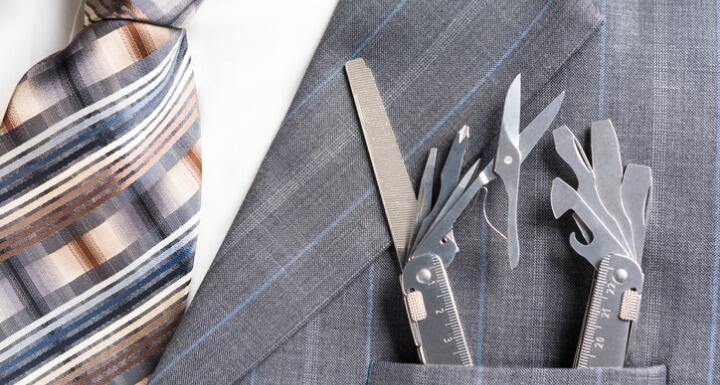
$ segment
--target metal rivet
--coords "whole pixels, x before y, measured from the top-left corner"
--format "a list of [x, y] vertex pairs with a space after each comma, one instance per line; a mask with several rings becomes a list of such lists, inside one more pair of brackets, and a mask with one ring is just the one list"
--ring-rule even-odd
[[432, 274], [428, 269], [424, 268], [420, 270], [419, 270], [416, 276], [417, 281], [424, 284], [428, 282], [429, 282], [432, 277]]
[[513, 161], [513, 160], [512, 156], [508, 155], [504, 157], [503, 161], [506, 165], [510, 165]]
[[628, 276], [628, 272], [624, 269], [617, 269], [614, 274], [614, 278], [617, 282], [621, 283], [627, 280]]

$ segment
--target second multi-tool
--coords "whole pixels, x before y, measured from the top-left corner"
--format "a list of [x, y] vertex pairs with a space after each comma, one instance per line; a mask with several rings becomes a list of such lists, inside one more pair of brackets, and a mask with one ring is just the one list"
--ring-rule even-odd
[[573, 212], [572, 216], [580, 232], [579, 236], [571, 233], [570, 246], [596, 268], [595, 277], [575, 360], [575, 367], [624, 367], [632, 323], [637, 320], [644, 278], [641, 267], [652, 185], [651, 168], [630, 163], [623, 169], [618, 140], [612, 123], [607, 120], [592, 123], [590, 135], [591, 141], [591, 164], [579, 142], [565, 125], [553, 131], [555, 146], [561, 158], [570, 166], [577, 178], [578, 188], [574, 189], [558, 177], [552, 182], [551, 201], [553, 213], [557, 218], [569, 211]]
[[519, 75], [514, 79], [507, 92], [495, 155], [478, 174], [479, 160], [475, 162], [462, 174], [463, 159], [469, 135], [469, 127], [464, 127], [458, 132], [440, 173], [440, 190], [433, 195], [434, 174], [437, 154], [436, 148], [430, 151], [421, 180], [417, 199], [371, 71], [361, 58], [346, 63], [346, 70], [395, 249], [402, 271], [400, 280], [412, 333], [421, 361], [426, 364], [444, 364], [473, 365], [447, 271], [459, 249], [453, 235], [453, 225], [478, 192], [493, 180], [498, 179], [503, 182], [508, 199], [507, 235], [510, 264], [514, 269], [519, 260], [519, 246], [517, 222], [518, 189], [521, 164], [553, 121], [562, 103], [564, 92], [557, 97], [520, 133], [521, 88]]

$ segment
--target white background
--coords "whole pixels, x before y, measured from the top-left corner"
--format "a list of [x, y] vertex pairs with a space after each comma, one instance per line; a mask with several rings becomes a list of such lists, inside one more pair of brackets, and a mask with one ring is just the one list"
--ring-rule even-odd
[[[227, 231], [281, 122], [333, 11], [337, 0], [270, 1], [205, 0], [188, 26], [189, 46], [191, 52], [201, 111], [203, 175], [201, 223], [190, 295], [195, 293]], [[17, 82], [28, 68], [41, 59], [65, 46], [76, 29], [81, 0], [0, 0], [0, 52], [4, 53], [0, 70], [0, 113], [4, 112], [8, 101]]]

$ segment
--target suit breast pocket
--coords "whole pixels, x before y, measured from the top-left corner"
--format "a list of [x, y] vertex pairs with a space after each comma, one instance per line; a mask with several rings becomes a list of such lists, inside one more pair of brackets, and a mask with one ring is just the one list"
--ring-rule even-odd
[[490, 367], [472, 367], [437, 365], [426, 365], [384, 362], [374, 362], [370, 368], [368, 384], [375, 385], [429, 385], [433, 384], [456, 385], [484, 384], [501, 385], [596, 385], [600, 384], [607, 385], [665, 385], [667, 381], [666, 366], [657, 366], [642, 368], [597, 368], [582, 369], [560, 368], [512, 368]]

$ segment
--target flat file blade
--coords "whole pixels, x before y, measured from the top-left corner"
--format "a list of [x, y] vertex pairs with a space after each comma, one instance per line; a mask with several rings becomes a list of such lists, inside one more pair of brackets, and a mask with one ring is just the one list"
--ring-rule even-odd
[[388, 118], [378, 89], [371, 71], [362, 59], [358, 58], [347, 62], [345, 67], [356, 108], [372, 165], [376, 181], [378, 185], [387, 221], [389, 226], [395, 249], [401, 269], [405, 262], [405, 254], [416, 216], [417, 204], [415, 193], [393, 131]]

